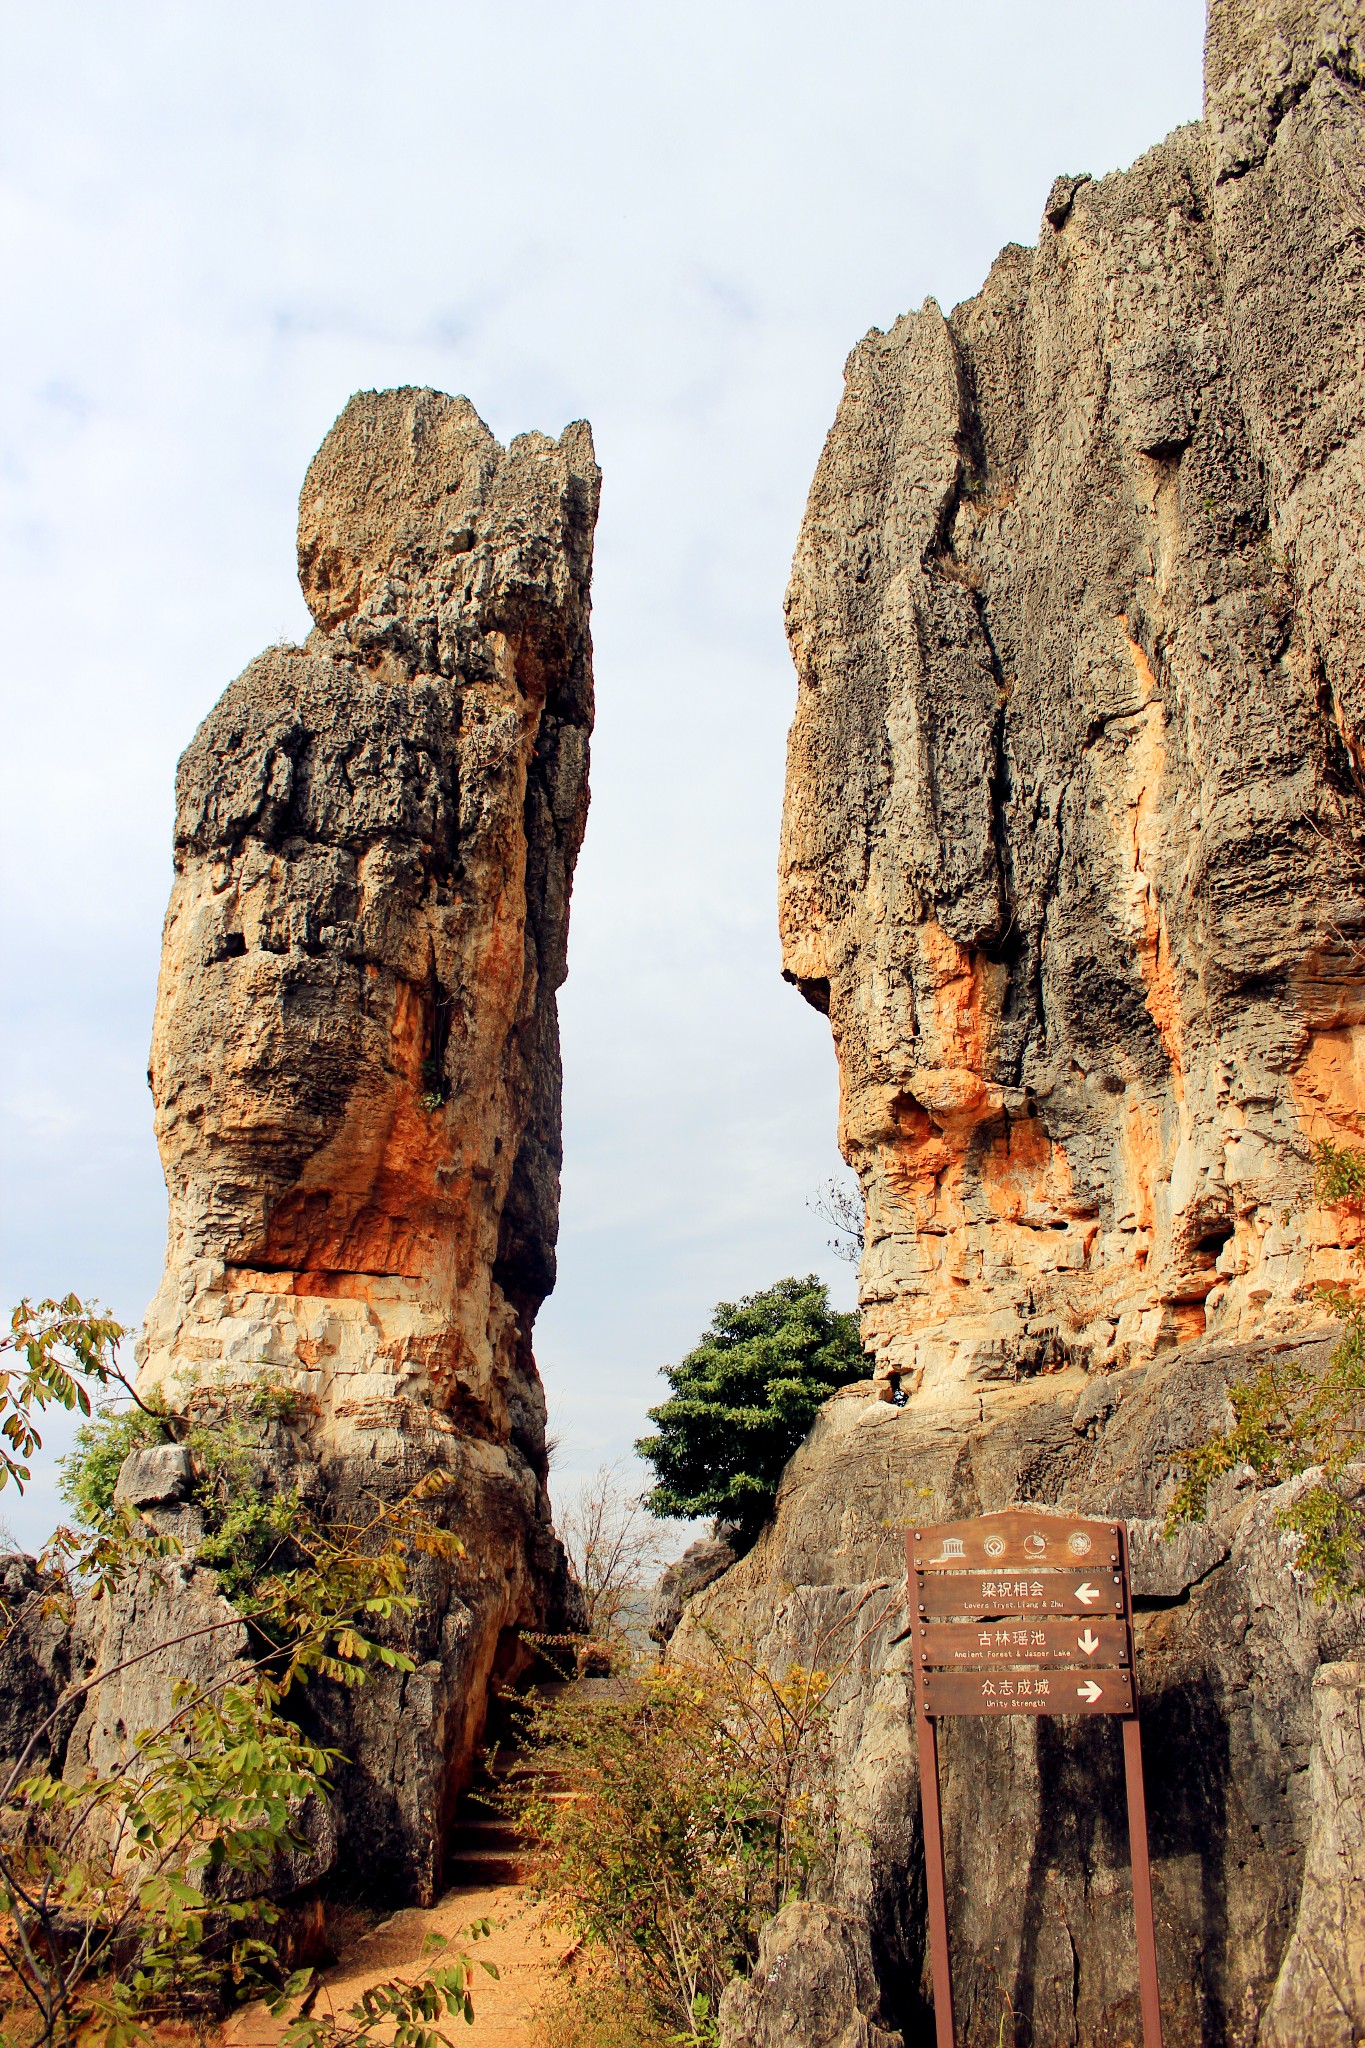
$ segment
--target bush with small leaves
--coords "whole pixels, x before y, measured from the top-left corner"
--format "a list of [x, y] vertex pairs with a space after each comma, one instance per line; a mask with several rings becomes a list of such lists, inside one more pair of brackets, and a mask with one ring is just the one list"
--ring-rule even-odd
[[[122, 1761], [68, 1780], [43, 1765], [50, 1729], [115, 1673], [99, 1669], [72, 1682], [0, 1780], [0, 1956], [8, 1968], [2, 2038], [23, 2048], [134, 2048], [162, 2021], [258, 1996], [303, 2002], [290, 2026], [295, 2048], [342, 2048], [376, 2039], [433, 2048], [445, 2017], [472, 2018], [472, 1963], [460, 1953], [418, 1979], [377, 1987], [341, 2022], [310, 2017], [311, 1972], [286, 1977], [270, 1933], [279, 1920], [268, 1885], [279, 1859], [302, 1847], [298, 1821], [310, 1800], [325, 1796], [335, 1753], [318, 1747], [291, 1717], [291, 1696], [317, 1678], [355, 1687], [376, 1670], [412, 1671], [412, 1659], [383, 1638], [385, 1624], [417, 1607], [406, 1583], [413, 1551], [449, 1560], [464, 1554], [459, 1539], [434, 1519], [446, 1486], [434, 1473], [398, 1501], [374, 1503], [356, 1523], [321, 1522], [294, 1495], [274, 1503], [229, 1497], [217, 1530], [219, 1587], [231, 1582], [236, 1604], [193, 1634], [247, 1627], [252, 1649], [217, 1678], [175, 1685], [159, 1725], [133, 1731]], [[173, 1426], [138, 1398], [115, 1364], [122, 1328], [71, 1296], [60, 1302], [21, 1303], [0, 1353], [0, 1482], [26, 1483], [42, 1410], [54, 1403], [92, 1416], [95, 1395], [119, 1384], [136, 1404], [138, 1420], [103, 1418], [69, 1479], [85, 1528], [59, 1530], [41, 1560], [59, 1604], [108, 1599], [136, 1572], [154, 1600], [158, 1565], [181, 1546], [112, 1497], [116, 1460], [141, 1429]], [[114, 1668], [171, 1656], [189, 1639], [168, 1627]], [[218, 1473], [238, 1471], [239, 1439], [220, 1435]], [[247, 1546], [253, 1562], [249, 1584], [230, 1576], [228, 1554]], [[208, 1544], [196, 1561], [216, 1562]]]
[[[1168, 1511], [1168, 1534], [1183, 1522], [1205, 1516], [1213, 1483], [1244, 1465], [1268, 1485], [1305, 1480], [1278, 1516], [1279, 1526], [1299, 1538], [1296, 1561], [1319, 1601], [1360, 1592], [1365, 1574], [1365, 1496], [1356, 1469], [1365, 1455], [1365, 1300], [1343, 1288], [1323, 1288], [1318, 1297], [1339, 1322], [1342, 1333], [1327, 1359], [1302, 1350], [1268, 1354], [1256, 1375], [1229, 1388], [1234, 1427], [1202, 1443], [1184, 1456], [1184, 1475]], [[1323, 1142], [1317, 1149], [1317, 1193], [1323, 1204], [1357, 1212], [1365, 1198], [1365, 1153]]]
[[783, 1281], [738, 1303], [720, 1303], [701, 1341], [678, 1365], [664, 1369], [673, 1395], [648, 1414], [657, 1431], [636, 1444], [637, 1452], [654, 1467], [658, 1480], [646, 1503], [657, 1517], [714, 1517], [736, 1529], [741, 1547], [752, 1543], [771, 1510], [784, 1467], [809, 1430], [823, 1402], [839, 1388], [868, 1374], [855, 1315], [831, 1310], [826, 1284], [813, 1275]]

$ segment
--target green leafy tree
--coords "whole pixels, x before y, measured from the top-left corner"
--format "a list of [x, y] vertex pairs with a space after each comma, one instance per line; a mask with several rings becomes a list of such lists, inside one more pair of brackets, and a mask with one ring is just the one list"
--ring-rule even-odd
[[[1365, 1502], [1357, 1469], [1365, 1454], [1365, 1300], [1342, 1288], [1323, 1289], [1319, 1297], [1340, 1323], [1341, 1336], [1325, 1362], [1298, 1352], [1268, 1356], [1254, 1377], [1229, 1387], [1234, 1427], [1194, 1448], [1184, 1458], [1185, 1472], [1168, 1514], [1168, 1534], [1181, 1522], [1205, 1516], [1211, 1487], [1218, 1479], [1245, 1465], [1269, 1486], [1301, 1478], [1307, 1481], [1278, 1515], [1279, 1526], [1300, 1538], [1296, 1564], [1307, 1576], [1319, 1601], [1360, 1591], [1365, 1553]], [[1365, 1196], [1365, 1153], [1324, 1143], [1316, 1154], [1318, 1199], [1325, 1205], [1358, 1211]]]
[[786, 1279], [737, 1303], [720, 1303], [701, 1342], [677, 1365], [664, 1370], [673, 1395], [649, 1414], [658, 1429], [635, 1446], [659, 1477], [646, 1503], [657, 1517], [714, 1517], [736, 1527], [741, 1543], [751, 1543], [770, 1513], [784, 1466], [808, 1431], [822, 1403], [839, 1388], [868, 1374], [855, 1315], [831, 1310], [826, 1285], [813, 1275]]

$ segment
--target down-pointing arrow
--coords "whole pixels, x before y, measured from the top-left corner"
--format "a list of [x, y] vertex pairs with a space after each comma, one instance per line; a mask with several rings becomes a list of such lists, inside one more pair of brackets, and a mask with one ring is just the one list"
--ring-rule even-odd
[[1100, 1591], [1087, 1581], [1076, 1588], [1075, 1597], [1084, 1604], [1087, 1605], [1101, 1597]]
[[1100, 1646], [1100, 1639], [1087, 1627], [1085, 1631], [1078, 1639], [1078, 1646], [1086, 1656], [1093, 1656]]
[[1093, 1704], [1102, 1697], [1103, 1689], [1097, 1682], [1092, 1679], [1077, 1687], [1078, 1695], [1089, 1704]]

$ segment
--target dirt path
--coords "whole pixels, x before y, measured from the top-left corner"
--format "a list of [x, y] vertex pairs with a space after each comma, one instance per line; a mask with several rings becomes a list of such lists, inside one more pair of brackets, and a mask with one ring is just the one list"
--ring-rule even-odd
[[[472, 1920], [487, 1917], [495, 1924], [492, 1937], [469, 1946], [472, 1956], [495, 1963], [500, 1973], [496, 1981], [477, 1969], [474, 1990], [476, 2021], [470, 2039], [482, 2048], [539, 2048], [540, 2038], [533, 2016], [552, 1991], [573, 1938], [549, 1921], [544, 1907], [533, 1904], [525, 1887], [512, 1884], [453, 1888], [433, 1908], [402, 1908], [342, 1949], [337, 1964], [323, 1974], [323, 1987], [312, 2009], [322, 2014], [330, 2004], [339, 2016], [365, 1989], [396, 1976], [418, 1977], [433, 1959], [426, 1943], [429, 1933], [456, 1939]], [[222, 2028], [221, 2048], [274, 2048], [287, 2024], [258, 2006], [247, 2009]]]

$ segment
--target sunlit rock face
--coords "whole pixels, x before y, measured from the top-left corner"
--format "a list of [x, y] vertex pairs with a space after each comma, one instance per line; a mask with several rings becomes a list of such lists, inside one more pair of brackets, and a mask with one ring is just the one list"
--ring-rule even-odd
[[409, 388], [353, 397], [311, 464], [299, 501], [299, 576], [316, 625], [305, 646], [273, 646], [252, 663], [208, 715], [178, 767], [174, 883], [166, 924], [149, 1076], [171, 1207], [165, 1273], [142, 1339], [142, 1383], [192, 1407], [195, 1385], [272, 1383], [293, 1406], [284, 1464], [313, 1475], [338, 1503], [400, 1488], [439, 1463], [460, 1481], [469, 1583], [431, 1591], [412, 1698], [375, 1708], [374, 1740], [401, 1747], [409, 1725], [413, 1757], [374, 1764], [394, 1818], [394, 1865], [419, 1894], [436, 1882], [442, 1809], [480, 1725], [488, 1673], [517, 1627], [542, 1625], [564, 1577], [545, 1492], [544, 1400], [531, 1351], [534, 1316], [553, 1283], [560, 1159], [560, 1084], [556, 992], [565, 977], [570, 883], [585, 823], [592, 692], [588, 589], [599, 477], [586, 424], [500, 446], [465, 398]]
[[[800, 696], [791, 738], [780, 877], [786, 971], [831, 1021], [841, 1074], [841, 1141], [868, 1198], [861, 1296], [878, 1382], [841, 1390], [786, 1470], [770, 1527], [684, 1614], [668, 1654], [683, 1661], [728, 1635], [764, 1663], [833, 1673], [828, 1738], [838, 1811], [837, 1852], [818, 1909], [793, 1903], [763, 1929], [759, 1968], [720, 2005], [723, 2048], [813, 2039], [909, 2048], [933, 2036], [904, 1532], [1025, 1502], [1128, 1523], [1163, 2015], [1167, 2048], [1365, 2039], [1365, 1933], [1360, 1898], [1362, 1603], [1315, 1602], [1280, 1518], [1300, 1482], [1265, 1490], [1243, 1468], [1216, 1491], [1209, 1522], [1168, 1543], [1164, 1523], [1188, 1449], [1228, 1423], [1229, 1389], [1283, 1356], [1322, 1365], [1332, 1350], [1315, 1284], [1359, 1274], [1336, 1214], [1314, 1204], [1313, 1145], [1364, 1140], [1365, 453], [1365, 114], [1360, 11], [1307, 0], [1212, 0], [1205, 115], [1116, 177], [1056, 181], [1034, 250], [1005, 250], [980, 295], [945, 318], [932, 303], [858, 345], [811, 494], [788, 601]], [[940, 1755], [957, 2040], [1096, 2047], [1140, 2038], [1119, 1735], [1112, 1720], [947, 1720]]]
[[979, 295], [945, 317], [933, 302], [859, 343], [812, 488], [787, 601], [800, 696], [790, 742], [781, 878], [785, 970], [831, 1019], [842, 1081], [842, 1144], [868, 1199], [863, 1323], [885, 1384], [951, 1386], [1075, 1360], [1091, 1368], [1133, 1363], [1210, 1334], [1237, 1339], [1311, 1318], [1313, 1289], [1346, 1273], [1350, 1247], [1312, 1197], [1312, 1146], [1365, 1133], [1365, 867], [1365, 550], [1361, 26], [1353, 7], [1224, 3], [1209, 13], [1206, 116], [1108, 179], [1058, 178], [1034, 249], [1006, 248]]

